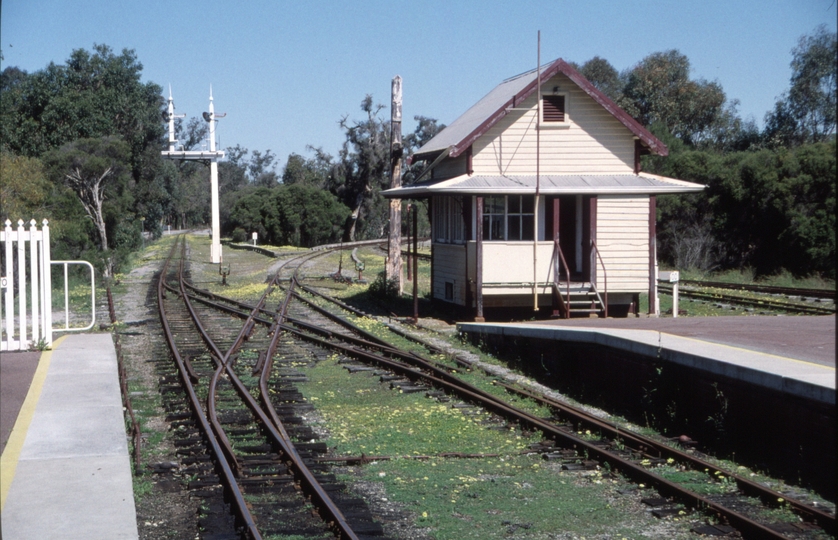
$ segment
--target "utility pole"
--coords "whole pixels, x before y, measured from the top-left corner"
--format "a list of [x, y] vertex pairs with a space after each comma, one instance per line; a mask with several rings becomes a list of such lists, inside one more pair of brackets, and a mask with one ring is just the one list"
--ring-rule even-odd
[[[391, 180], [390, 189], [401, 187], [401, 160], [403, 151], [401, 125], [402, 121], [402, 79], [398, 75], [392, 80], [391, 87], [391, 143], [390, 147], [391, 169]], [[403, 290], [401, 255], [401, 199], [390, 199], [389, 217], [390, 229], [389, 228], [388, 257], [386, 272], [387, 281], [397, 280], [399, 295]]]

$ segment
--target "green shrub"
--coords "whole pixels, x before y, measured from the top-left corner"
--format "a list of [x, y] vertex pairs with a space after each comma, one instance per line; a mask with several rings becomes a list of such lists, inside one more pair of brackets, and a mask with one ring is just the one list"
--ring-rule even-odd
[[391, 299], [399, 297], [398, 282], [394, 279], [387, 279], [384, 271], [378, 273], [377, 277], [369, 286], [368, 291], [371, 296], [380, 299]]
[[232, 235], [232, 241], [237, 243], [246, 242], [247, 238], [247, 233], [242, 227], [238, 227], [233, 230]]

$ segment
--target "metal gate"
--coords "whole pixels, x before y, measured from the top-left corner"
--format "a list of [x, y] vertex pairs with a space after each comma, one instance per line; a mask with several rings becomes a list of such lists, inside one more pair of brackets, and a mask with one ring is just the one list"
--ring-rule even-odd
[[[53, 331], [83, 331], [91, 328], [95, 322], [95, 285], [93, 267], [87, 261], [50, 261], [49, 229], [48, 222], [45, 218], [39, 231], [34, 218], [25, 230], [23, 220], [18, 220], [17, 230], [13, 230], [11, 220], [6, 220], [5, 227], [0, 233], [0, 241], [3, 245], [3, 270], [0, 282], [3, 298], [0, 302], [0, 350], [7, 351], [50, 348], [53, 343]], [[91, 273], [91, 292], [92, 322], [84, 328], [69, 328], [69, 311], [67, 273], [67, 264], [83, 264], [89, 266]], [[57, 330], [52, 328], [52, 297], [51, 268], [53, 264], [64, 265], [65, 313], [65, 327]]]

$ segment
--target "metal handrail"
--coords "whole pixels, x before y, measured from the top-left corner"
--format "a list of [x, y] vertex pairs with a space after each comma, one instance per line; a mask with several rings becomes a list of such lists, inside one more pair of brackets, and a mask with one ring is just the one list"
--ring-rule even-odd
[[[51, 328], [52, 332], [83, 332], [91, 329], [95, 325], [96, 319], [95, 282], [94, 266], [86, 261], [54, 260], [49, 262], [52, 265], [63, 265], [64, 271], [65, 315], [65, 324], [64, 328]], [[70, 328], [69, 303], [68, 268], [69, 264], [86, 265], [90, 269], [91, 291], [91, 321], [87, 326], [79, 328]]]
[[[604, 312], [605, 318], [608, 318], [608, 304], [607, 281], [607, 274], [603, 259], [602, 258], [594, 239], [591, 239], [591, 244], [596, 254], [602, 268], [603, 272], [604, 300]], [[591, 280], [593, 286], [595, 290], [599, 296], [599, 294], [594, 284], [595, 280]]]
[[[554, 252], [553, 256], [554, 262], [554, 286], [557, 292], [563, 308], [565, 318], [570, 318], [570, 272], [562, 251], [560, 247], [558, 239], [554, 240]], [[559, 278], [560, 274], [558, 264], [560, 260], [566, 272], [566, 301], [562, 298], [560, 289]]]

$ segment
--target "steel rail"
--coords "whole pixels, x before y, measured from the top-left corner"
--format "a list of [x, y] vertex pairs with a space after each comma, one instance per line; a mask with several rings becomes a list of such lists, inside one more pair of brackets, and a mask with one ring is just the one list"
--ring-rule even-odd
[[[759, 497], [765, 504], [777, 506], [777, 500], [784, 500], [798, 515], [816, 523], [831, 535], [836, 533], [836, 517], [821, 510], [808, 506], [797, 500], [789, 499], [784, 495], [710, 463], [665, 445], [642, 435], [619, 429], [616, 425], [609, 423], [559, 401], [533, 394], [496, 381], [498, 385], [540, 401], [573, 417], [578, 421], [583, 422], [634, 443], [639, 451], [648, 455], [648, 450], [656, 450], [660, 457], [676, 459], [688, 463], [698, 470], [708, 469], [710, 478], [717, 473], [725, 475], [735, 480], [739, 489], [745, 494]], [[366, 343], [353, 337], [347, 339], [356, 345], [368, 347], [375, 343], [381, 343], [384, 347], [383, 351], [408, 363], [422, 362], [421, 368], [431, 371], [438, 377], [457, 383], [460, 379], [448, 373], [447, 368], [413, 353], [407, 354], [379, 338], [315, 304], [310, 304], [330, 319], [364, 336], [373, 343]], [[472, 390], [490, 399], [498, 399], [476, 388]], [[346, 339], [343, 334], [329, 334], [328, 335]], [[307, 323], [301, 323], [305, 327], [313, 326]]]
[[810, 521], [814, 521], [827, 532], [834, 535], [836, 530], [836, 516], [793, 499], [789, 499], [783, 494], [722, 468], [702, 459], [645, 436], [621, 429], [616, 425], [598, 418], [582, 410], [561, 401], [495, 380], [495, 384], [511, 392], [538, 402], [571, 417], [571, 419], [607, 433], [611, 437], [634, 441], [647, 456], [650, 449], [656, 451], [659, 458], [670, 458], [690, 464], [697, 471], [707, 470], [710, 477], [720, 473], [735, 480], [739, 489], [746, 495], [759, 497], [766, 505], [779, 506], [778, 500], [782, 500], [784, 504], [788, 504], [795, 512]]
[[[134, 449], [134, 470], [138, 475], [141, 471], [141, 447], [142, 435], [140, 426], [136, 419], [129, 395], [122, 345], [119, 333], [114, 329], [114, 337], [117, 356], [117, 363], [120, 387], [123, 401], [123, 405], [129, 416], [131, 424], [132, 438]], [[117, 323], [117, 319], [113, 297], [110, 285], [106, 289], [110, 321], [113, 326]]]
[[345, 310], [350, 312], [359, 317], [369, 317], [369, 315], [362, 311], [339, 300], [324, 294], [314, 289], [298, 283], [298, 287], [308, 293], [322, 298], [340, 307]]
[[[623, 439], [633, 441], [642, 453], [644, 448], [656, 450], [667, 455], [707, 469], [731, 476], [737, 481], [737, 485], [743, 493], [747, 494], [751, 493], [757, 495], [765, 502], [775, 502], [784, 495], [768, 489], [746, 479], [686, 454], [669, 448], [654, 441], [625, 431], [618, 431], [615, 426], [611, 426], [592, 416], [584, 414], [585, 420], [603, 429], [618, 432]], [[422, 362], [421, 368], [432, 372], [438, 377], [454, 384], [463, 384], [458, 378], [452, 376], [443, 368], [437, 367], [430, 361], [413, 354], [405, 354], [389, 345], [385, 345], [387, 353], [396, 355], [404, 361], [409, 363]], [[817, 521], [824, 530], [831, 531], [835, 529], [835, 517], [804, 505], [798, 501], [788, 502], [797, 512]], [[485, 399], [498, 400], [495, 396], [486, 393], [474, 387], [470, 387], [471, 391]], [[376, 342], [386, 343], [387, 342], [358, 328], [354, 329]], [[331, 313], [332, 320], [348, 327], [353, 328], [352, 324]], [[701, 497], [674, 484], [676, 488], [697, 497]], [[657, 480], [666, 481], [653, 473], [650, 473]], [[344, 334], [331, 334], [336, 337], [344, 339]], [[764, 527], [754, 521], [757, 530]], [[364, 345], [355, 339], [349, 339], [354, 343]], [[712, 502], [707, 499], [700, 502]], [[745, 521], [749, 518], [742, 516]], [[725, 513], [730, 511], [725, 508]], [[746, 528], [750, 525], [744, 524]]]
[[[447, 376], [443, 378], [423, 372], [421, 368], [395, 361], [359, 348], [350, 347], [296, 331], [303, 338], [385, 368], [412, 379], [419, 379], [434, 387], [442, 388], [464, 400], [477, 404], [506, 418], [540, 431], [549, 437], [563, 441], [566, 447], [580, 447], [591, 456], [616, 468], [635, 481], [652, 485], [663, 495], [676, 498], [688, 506], [699, 509], [711, 511], [724, 519], [748, 538], [781, 540], [787, 537], [743, 515], [664, 478], [616, 454], [566, 432], [557, 426], [525, 411], [519, 409], [458, 379]], [[428, 366], [432, 370], [436, 369], [432, 366]]]
[[183, 241], [181, 262], [178, 274], [178, 278], [180, 293], [179, 295], [183, 301], [196, 327], [204, 342], [210, 349], [212, 359], [216, 365], [216, 369], [211, 379], [208, 387], [207, 408], [208, 419], [228, 460], [234, 468], [236, 477], [240, 476], [242, 471], [241, 466], [236, 456], [231, 443], [218, 417], [216, 409], [217, 384], [230, 353], [223, 354], [209, 337], [203, 325], [189, 300], [183, 285], [183, 262], [185, 258], [186, 243]]
[[327, 523], [334, 532], [343, 540], [357, 540], [357, 536], [354, 532], [341, 511], [314, 477], [302, 459], [279, 418], [271, 400], [268, 388], [268, 381], [281, 332], [282, 321], [286, 316], [288, 306], [297, 280], [292, 278], [291, 284], [284, 300], [276, 317], [276, 328], [272, 337], [260, 375], [260, 397], [264, 407], [272, 421], [279, 431], [285, 444], [283, 450], [289, 459], [287, 464], [300, 481], [320, 512], [325, 513]]
[[774, 294], [814, 297], [815, 298], [824, 298], [835, 299], [835, 290], [806, 288], [785, 287], [751, 284], [738, 284], [726, 282], [681, 279], [680, 283], [687, 285], [694, 285], [704, 287], [709, 287], [741, 290]]
[[[272, 417], [262, 409], [232, 368], [230, 357], [253, 327], [255, 314], [261, 311], [266, 299], [279, 279], [279, 271], [274, 277], [257, 305], [253, 307], [251, 313], [234, 343], [226, 354], [222, 354], [206, 331], [197, 313], [192, 306], [184, 284], [185, 280], [181, 277], [181, 288], [184, 300], [199, 330], [203, 340], [220, 356], [222, 366], [216, 371], [215, 382], [222, 368], [226, 371], [228, 378], [244, 402], [257, 418], [274, 443], [287, 458], [289, 468], [319, 511], [327, 515], [326, 524], [343, 540], [358, 540], [357, 536], [338, 507], [316, 479], [297, 451], [275, 411]], [[270, 358], [275, 350], [280, 328], [276, 328], [272, 339], [273, 349], [266, 356], [265, 366], [270, 367], [271, 363]], [[270, 402], [266, 385], [263, 391], [264, 400]]]
[[[772, 300], [770, 299], [759, 299], [727, 294], [714, 293], [681, 287], [679, 290], [679, 294], [684, 297], [689, 297], [706, 300], [712, 300], [719, 301], [726, 300], [732, 303], [756, 307], [800, 313], [818, 315], [828, 315], [837, 313], [834, 308], [819, 307]], [[661, 283], [658, 288], [663, 292], [672, 292], [672, 287]]]
[[[632, 478], [656, 486], [660, 492], [680, 499], [690, 506], [707, 509], [721, 516], [742, 532], [753, 538], [784, 538], [781, 534], [740, 514], [667, 480], [637, 464], [629, 462], [619, 456], [566, 432], [558, 426], [520, 410], [495, 397], [465, 383], [449, 374], [444, 370], [413, 354], [399, 353], [400, 358], [411, 364], [394, 361], [372, 353], [359, 347], [382, 347], [382, 345], [331, 332], [302, 321], [288, 320], [328, 338], [339, 337], [353, 342], [356, 346], [350, 347], [313, 336], [281, 322], [279, 328], [324, 347], [340, 351], [348, 355], [380, 365], [409, 378], [422, 380], [434, 386], [442, 387], [468, 401], [476, 402], [506, 417], [540, 430], [546, 434], [562, 440], [568, 445], [582, 446], [588, 453], [612, 464]], [[421, 370], [431, 371], [432, 376]], [[412, 364], [420, 362], [420, 368]], [[627, 432], [620, 432], [625, 437]], [[380, 342], [380, 337], [374, 340]]]
[[[745, 494], [759, 497], [765, 504], [776, 506], [779, 498], [786, 503], [798, 514], [810, 521], [814, 521], [826, 531], [833, 535], [836, 529], [836, 517], [819, 509], [814, 508], [722, 468], [644, 436], [624, 430], [613, 424], [600, 419], [568, 404], [496, 381], [497, 385], [543, 403], [573, 417], [576, 421], [606, 432], [625, 441], [631, 441], [638, 451], [650, 457], [672, 458], [690, 464], [697, 470], [708, 470], [711, 478], [717, 473], [725, 475], [735, 480], [739, 489]], [[299, 296], [294, 296], [335, 322], [362, 335], [364, 339], [335, 333], [304, 321], [288, 318], [288, 322], [312, 332], [328, 338], [338, 337], [358, 347], [377, 348], [410, 364], [418, 359], [425, 364], [420, 367], [430, 370], [437, 376], [455, 382], [460, 380], [454, 376], [449, 379], [448, 368], [413, 353], [405, 353], [391, 345], [387, 341], [356, 326], [337, 315]], [[488, 398], [494, 398], [494, 396], [475, 388], [473, 390]], [[657, 457], [649, 454], [650, 449], [658, 452]], [[319, 296], [329, 299], [324, 294]]]
[[174, 243], [159, 275], [157, 291], [159, 314], [165, 337], [176, 364], [194, 414], [209, 444], [217, 465], [220, 469], [220, 476], [226, 486], [237, 516], [246, 529], [250, 538], [254, 540], [261, 540], [261, 536], [241, 491], [235, 479], [235, 474], [226, 459], [223, 451], [215, 436], [212, 428], [205, 415], [189, 374], [175, 342], [174, 335], [169, 325], [164, 303], [163, 285], [169, 265], [179, 242], [183, 241], [181, 237]]

